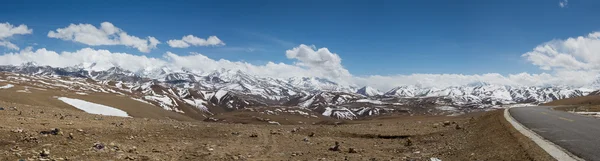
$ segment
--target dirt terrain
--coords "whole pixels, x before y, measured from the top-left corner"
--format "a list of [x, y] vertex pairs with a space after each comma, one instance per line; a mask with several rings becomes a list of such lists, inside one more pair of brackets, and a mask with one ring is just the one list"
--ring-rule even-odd
[[[451, 117], [439, 116], [388, 116], [355, 121], [346, 121], [328, 124], [332, 120], [324, 120], [317, 124], [279, 125], [257, 124], [251, 122], [243, 123], [218, 123], [194, 121], [181, 121], [173, 119], [111, 117], [88, 114], [75, 109], [27, 105], [1, 101], [0, 106], [5, 109], [0, 111], [0, 160], [183, 160], [429, 160], [432, 156], [444, 160], [552, 160], [540, 148], [511, 128], [502, 116], [502, 110], [468, 116]], [[335, 142], [339, 142], [339, 148], [331, 149]], [[305, 119], [304, 122], [310, 122], [315, 119]]]
[[587, 112], [600, 112], [600, 95], [588, 95], [590, 96], [586, 96], [570, 98], [553, 101], [545, 104], [543, 105], [552, 106], [560, 106], [553, 109], [565, 111]]

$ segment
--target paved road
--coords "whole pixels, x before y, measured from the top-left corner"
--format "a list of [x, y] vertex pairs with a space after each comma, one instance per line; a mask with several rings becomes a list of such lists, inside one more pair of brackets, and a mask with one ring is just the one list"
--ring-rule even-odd
[[551, 107], [540, 107], [525, 107], [511, 108], [509, 111], [512, 117], [525, 126], [538, 134], [544, 138], [565, 149], [579, 157], [589, 161], [600, 161], [600, 119], [596, 118], [552, 110]]

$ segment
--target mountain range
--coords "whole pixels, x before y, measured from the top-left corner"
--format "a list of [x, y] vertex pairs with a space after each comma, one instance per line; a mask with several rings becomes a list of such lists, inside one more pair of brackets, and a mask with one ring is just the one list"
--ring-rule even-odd
[[530, 86], [512, 86], [489, 84], [484, 82], [480, 83], [441, 88], [410, 85], [396, 87], [386, 92], [367, 86], [360, 88], [356, 86], [340, 84], [324, 78], [308, 77], [294, 77], [285, 79], [250, 75], [238, 70], [221, 69], [208, 72], [197, 72], [184, 69], [173, 69], [164, 67], [143, 71], [130, 71], [117, 67], [112, 67], [105, 70], [94, 70], [95, 64], [80, 65], [69, 67], [59, 67], [41, 66], [31, 62], [16, 66], [6, 65], [0, 67], [0, 71], [5, 72], [42, 76], [46, 78], [71, 77], [87, 79], [109, 85], [114, 89], [142, 96], [138, 99], [150, 102], [166, 110], [184, 112], [183, 106], [192, 107], [202, 111], [204, 117], [209, 117], [217, 112], [264, 107], [284, 107], [290, 109], [298, 109], [312, 112], [320, 115], [343, 119], [355, 119], [368, 116], [396, 112], [411, 114], [449, 114], [462, 113], [510, 104], [523, 103], [537, 104], [565, 98], [584, 96], [594, 91], [593, 84], [589, 88], [557, 86], [542, 87]]

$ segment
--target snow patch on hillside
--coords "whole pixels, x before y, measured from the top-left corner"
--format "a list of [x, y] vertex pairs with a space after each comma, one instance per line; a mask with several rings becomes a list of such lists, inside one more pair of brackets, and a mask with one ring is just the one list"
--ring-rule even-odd
[[8, 89], [14, 87], [14, 85], [10, 84], [6, 84], [8, 85], [0, 86], [0, 89]]
[[444, 111], [453, 111], [457, 110], [457, 108], [450, 106], [438, 106], [440, 107], [435, 107], [436, 109]]
[[103, 105], [85, 101], [83, 100], [69, 98], [63, 97], [58, 97], [58, 99], [68, 104], [86, 112], [91, 114], [95, 114], [113, 116], [126, 117], [130, 117], [126, 112], [119, 109]]
[[363, 99], [358, 99], [360, 100], [356, 100], [356, 102], [363, 103], [379, 104], [385, 104], [381, 101], [377, 100]]

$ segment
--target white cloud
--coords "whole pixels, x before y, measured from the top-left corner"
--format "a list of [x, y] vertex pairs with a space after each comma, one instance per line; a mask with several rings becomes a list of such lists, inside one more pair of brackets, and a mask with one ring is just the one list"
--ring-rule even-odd
[[568, 3], [568, 0], [560, 0], [559, 3], [559, 7], [561, 7], [562, 8], [567, 7]]
[[257, 65], [242, 61], [233, 61], [222, 59], [216, 60], [195, 52], [188, 55], [179, 55], [168, 51], [160, 58], [153, 58], [123, 53], [114, 53], [107, 50], [98, 50], [86, 48], [73, 52], [56, 52], [43, 49], [32, 50], [28, 48], [17, 53], [8, 53], [0, 56], [0, 64], [8, 64], [17, 65], [27, 62], [33, 61], [39, 64], [61, 67], [97, 63], [95, 69], [102, 70], [114, 66], [118, 66], [133, 71], [149, 71], [165, 66], [175, 69], [184, 68], [197, 72], [208, 72], [224, 68], [234, 70], [239, 70], [254, 75], [282, 78], [297, 77], [323, 77], [344, 84], [350, 84], [359, 86], [368, 85], [385, 91], [397, 86], [408, 85], [418, 85], [426, 87], [436, 87], [441, 88], [451, 86], [457, 86], [481, 82], [503, 85], [520, 86], [545, 86], [554, 85], [583, 86], [590, 85], [596, 78], [600, 70], [600, 39], [600, 33], [595, 32], [583, 37], [570, 38], [563, 40], [554, 40], [540, 45], [523, 55], [529, 62], [549, 71], [538, 74], [521, 73], [504, 75], [496, 73], [470, 75], [456, 74], [428, 74], [355, 76], [343, 67], [340, 56], [326, 48], [318, 48], [314, 46], [300, 45], [285, 52], [287, 58], [296, 61], [292, 64], [269, 62], [263, 65]]
[[116, 27], [110, 22], [102, 22], [99, 28], [98, 28], [90, 24], [70, 24], [68, 27], [56, 29], [56, 31], [49, 31], [47, 37], [54, 38], [82, 43], [88, 45], [94, 46], [107, 45], [122, 45], [135, 48], [141, 52], [147, 53], [156, 48], [156, 46], [161, 43], [156, 38], [149, 36], [146, 39], [142, 39], [138, 37], [129, 35], [121, 29]]
[[0, 46], [4, 46], [9, 49], [15, 50], [19, 50], [20, 48], [16, 45], [8, 41], [0, 41]]
[[0, 23], [0, 46], [3, 46], [9, 49], [15, 50], [19, 50], [19, 47], [16, 45], [5, 39], [11, 38], [14, 35], [20, 35], [31, 34], [33, 29], [29, 29], [26, 25], [22, 24], [18, 26], [15, 26], [7, 22], [4, 23]]
[[536, 47], [531, 51], [524, 54], [522, 56], [535, 65], [539, 66], [542, 70], [600, 70], [600, 32], [589, 33], [589, 36], [581, 36], [574, 38], [569, 38], [565, 40], [554, 40], [540, 45]]
[[192, 35], [186, 35], [188, 36], [184, 36], [181, 40], [168, 40], [167, 43], [170, 47], [177, 48], [186, 48], [192, 46], [222, 46], [226, 44], [216, 36], [210, 36], [206, 39], [196, 37]]
[[326, 48], [322, 48], [318, 49], [314, 46], [309, 46], [302, 44], [297, 47], [286, 51], [286, 55], [288, 59], [294, 59], [298, 60], [296, 63], [297, 66], [305, 67], [314, 72], [318, 75], [332, 77], [337, 79], [350, 77], [351, 75], [348, 70], [343, 67], [341, 63], [341, 58], [336, 54], [331, 52]]

